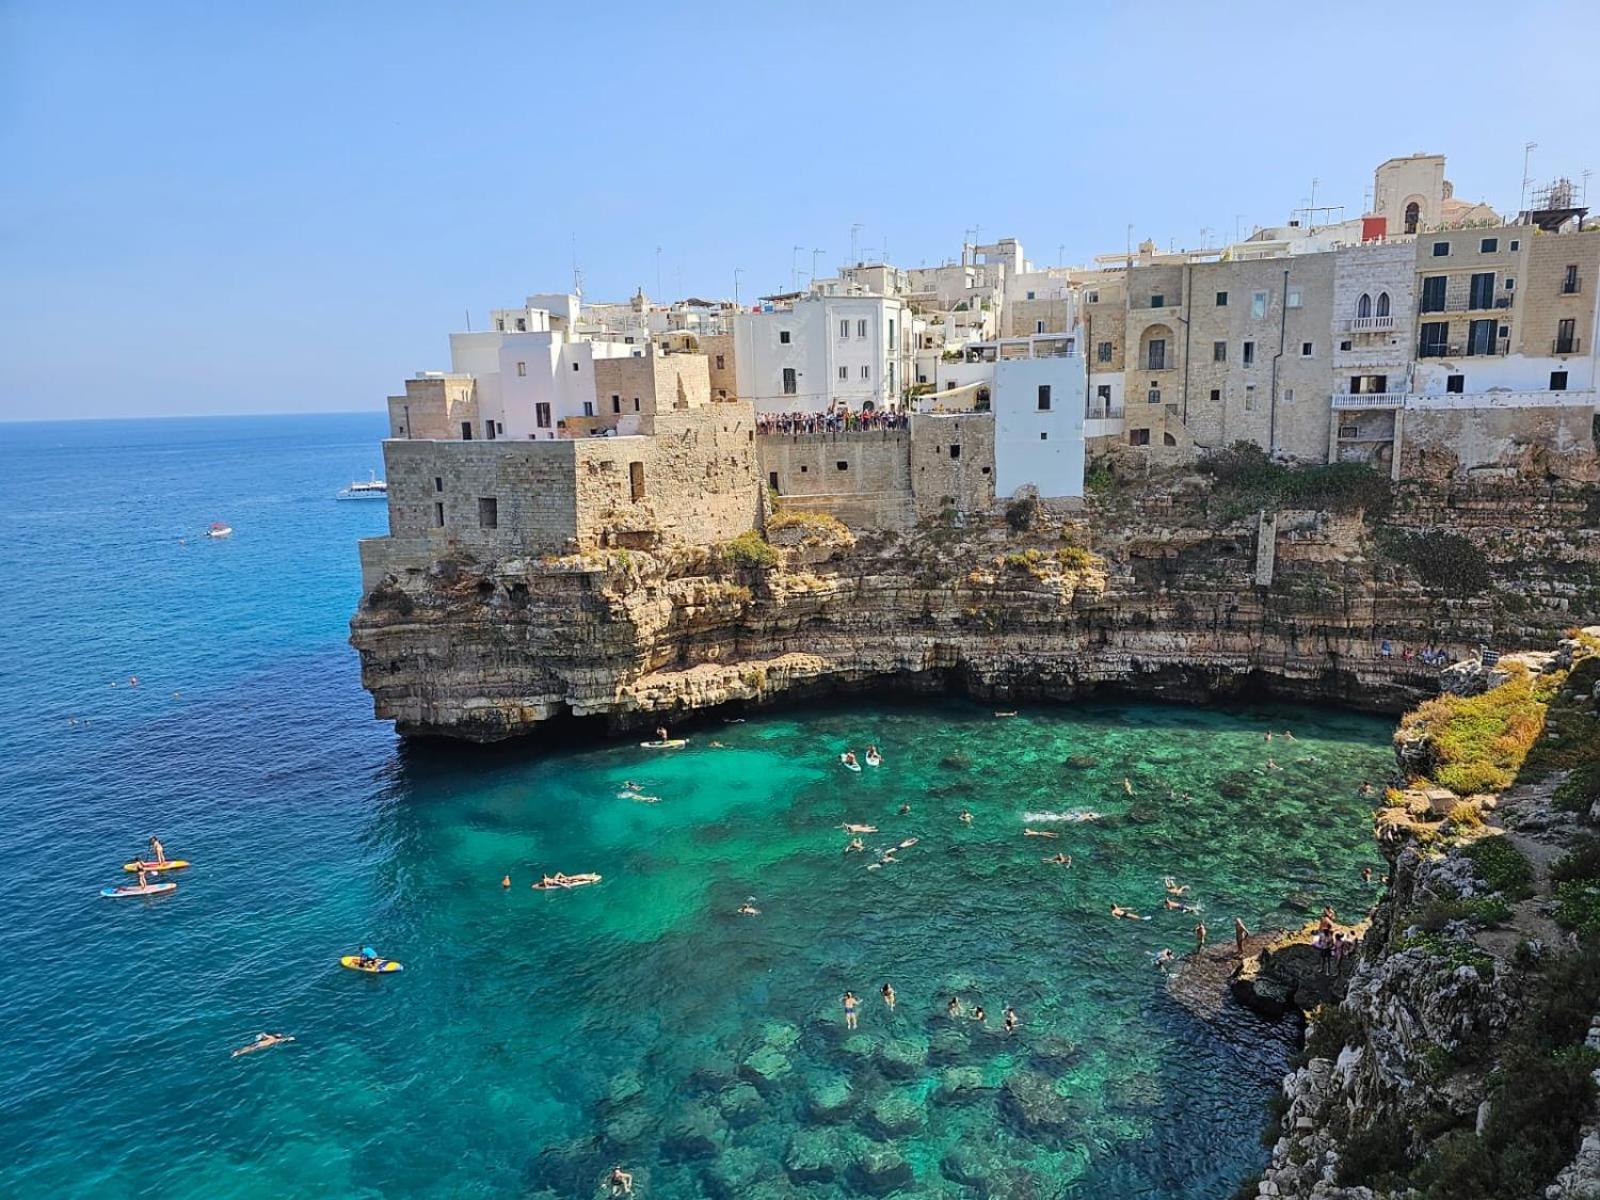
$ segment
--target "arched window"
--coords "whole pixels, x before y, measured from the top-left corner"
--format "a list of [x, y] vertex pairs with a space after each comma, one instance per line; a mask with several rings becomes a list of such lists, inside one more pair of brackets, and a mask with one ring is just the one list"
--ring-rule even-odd
[[1390, 315], [1390, 298], [1388, 292], [1382, 292], [1377, 299], [1376, 314], [1379, 317], [1386, 317]]
[[1359, 298], [1357, 306], [1357, 318], [1364, 319], [1371, 317], [1372, 313], [1372, 304], [1370, 295], [1364, 292]]
[[1420, 207], [1418, 202], [1414, 201], [1407, 204], [1405, 211], [1405, 234], [1414, 234], [1418, 232], [1418, 228], [1420, 216]]

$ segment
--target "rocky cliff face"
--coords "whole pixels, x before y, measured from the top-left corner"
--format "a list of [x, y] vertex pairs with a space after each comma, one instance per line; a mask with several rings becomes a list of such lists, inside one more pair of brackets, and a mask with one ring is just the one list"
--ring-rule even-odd
[[[1405, 647], [1544, 642], [1600, 594], [1600, 539], [1591, 526], [1589, 492], [1556, 483], [1469, 491], [1424, 486], [1395, 497], [1381, 524], [1345, 501], [1328, 509], [1257, 507], [1257, 498], [1202, 476], [1173, 476], [1111, 487], [1076, 514], [1039, 512], [1028, 529], [1016, 530], [999, 516], [926, 523], [910, 535], [855, 538], [822, 522], [792, 528], [773, 566], [711, 548], [638, 551], [480, 562], [457, 556], [382, 582], [365, 597], [351, 627], [378, 716], [394, 719], [400, 732], [492, 740], [525, 733], [558, 716], [593, 717], [614, 727], [649, 726], [712, 707], [850, 688], [958, 689], [997, 701], [1070, 698], [1107, 688], [1193, 701], [1256, 689], [1395, 712], [1436, 689], [1436, 670], [1402, 656]], [[1382, 639], [1392, 642], [1393, 657], [1377, 656]]]
[[1404, 773], [1470, 753], [1496, 754], [1535, 734], [1523, 724], [1533, 718], [1544, 726], [1525, 758], [1517, 757], [1517, 782], [1500, 793], [1463, 798], [1419, 780], [1415, 788], [1392, 792], [1376, 824], [1393, 869], [1344, 1000], [1313, 1012], [1305, 1063], [1283, 1080], [1284, 1104], [1269, 1168], [1249, 1194], [1310, 1200], [1516, 1200], [1521, 1196], [1564, 1200], [1600, 1196], [1600, 1122], [1594, 1106], [1600, 1072], [1600, 924], [1589, 917], [1600, 890], [1600, 846], [1588, 831], [1600, 749], [1600, 629], [1587, 629], [1555, 655], [1532, 656], [1532, 673], [1513, 663], [1501, 687], [1528, 686], [1506, 703], [1487, 702], [1448, 710], [1437, 702], [1403, 724], [1396, 750]]

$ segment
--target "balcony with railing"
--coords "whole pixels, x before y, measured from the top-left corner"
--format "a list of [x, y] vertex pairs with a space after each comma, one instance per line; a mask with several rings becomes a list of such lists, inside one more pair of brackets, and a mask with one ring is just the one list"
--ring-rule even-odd
[[1346, 319], [1344, 324], [1346, 332], [1357, 333], [1383, 332], [1395, 329], [1396, 319], [1393, 315], [1380, 316], [1356, 317]]
[[1333, 394], [1331, 398], [1333, 409], [1341, 411], [1380, 410], [1396, 410], [1405, 407], [1407, 392], [1385, 392], [1383, 393], [1362, 393], [1358, 394], [1342, 393]]
[[1443, 313], [1447, 314], [1460, 313], [1505, 311], [1512, 308], [1513, 300], [1510, 296], [1470, 296], [1459, 298], [1430, 302], [1426, 299], [1419, 301], [1418, 312], [1424, 315]]
[[1581, 349], [1582, 339], [1575, 336], [1559, 337], [1552, 340], [1552, 354], [1559, 355], [1574, 355], [1582, 353]]

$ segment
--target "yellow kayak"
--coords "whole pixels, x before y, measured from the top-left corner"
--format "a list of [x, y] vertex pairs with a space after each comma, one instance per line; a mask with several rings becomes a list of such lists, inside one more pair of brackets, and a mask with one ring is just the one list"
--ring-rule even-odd
[[353, 955], [341, 956], [339, 961], [340, 965], [345, 968], [365, 973], [391, 973], [403, 970], [403, 965], [396, 961], [380, 958], [370, 965], [362, 965], [359, 956]]
[[123, 869], [127, 872], [134, 873], [143, 870], [149, 873], [185, 869], [191, 865], [188, 860], [169, 860], [162, 863], [148, 862], [138, 860], [124, 864]]

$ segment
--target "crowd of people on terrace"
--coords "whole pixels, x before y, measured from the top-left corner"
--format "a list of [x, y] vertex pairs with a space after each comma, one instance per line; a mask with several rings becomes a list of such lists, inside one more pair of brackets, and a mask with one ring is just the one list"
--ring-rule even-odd
[[827, 412], [764, 413], [757, 415], [757, 427], [760, 434], [807, 434], [906, 429], [909, 424], [909, 415], [896, 411], [864, 410], [855, 412], [847, 409]]

